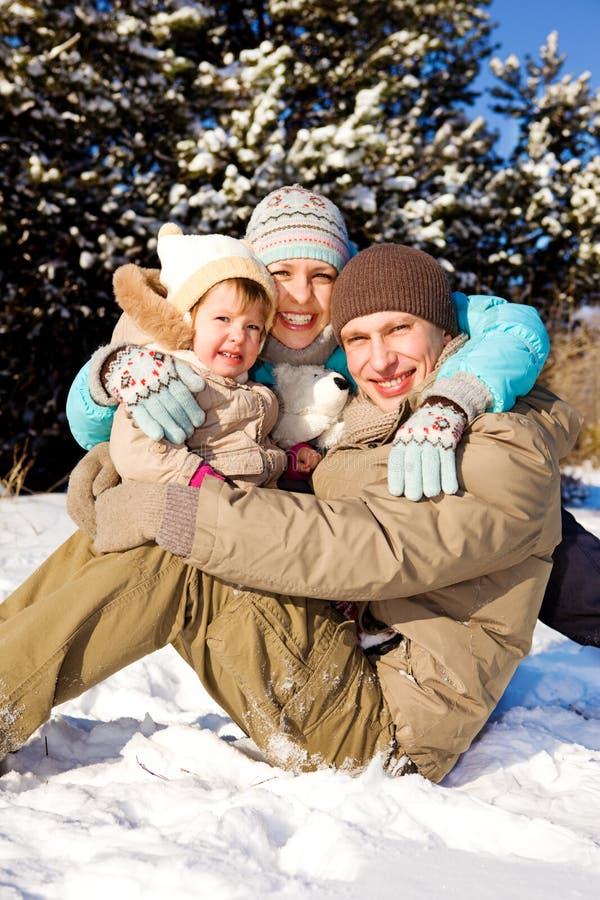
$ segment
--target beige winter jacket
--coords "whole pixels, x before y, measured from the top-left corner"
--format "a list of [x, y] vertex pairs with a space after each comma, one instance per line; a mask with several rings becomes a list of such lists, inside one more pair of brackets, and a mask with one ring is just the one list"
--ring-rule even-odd
[[166, 441], [151, 441], [120, 406], [116, 412], [110, 438], [111, 458], [122, 479], [158, 483], [174, 482], [187, 485], [202, 460], [224, 475], [244, 484], [273, 486], [286, 467], [286, 454], [268, 438], [278, 417], [278, 404], [274, 394], [265, 386], [251, 382], [242, 383], [216, 375], [201, 365], [194, 353], [186, 347], [191, 339], [191, 328], [170, 307], [159, 291], [165, 292], [158, 280], [158, 272], [128, 265], [118, 270], [114, 278], [115, 296], [120, 306], [127, 311], [120, 319], [113, 334], [112, 342], [150, 345], [186, 362], [206, 379], [206, 388], [196, 396], [206, 416], [203, 426], [196, 429], [185, 445], [173, 445]]
[[[448, 772], [486, 722], [522, 658], [527, 654], [551, 565], [551, 553], [560, 539], [560, 485], [558, 461], [571, 448], [579, 428], [579, 418], [569, 406], [537, 386], [507, 414], [484, 414], [471, 423], [457, 452], [459, 480], [465, 491], [415, 503], [389, 495], [386, 479], [389, 444], [397, 423], [377, 438], [330, 451], [312, 477], [317, 497], [276, 492], [243, 492], [206, 478], [199, 493], [195, 530], [189, 530], [193, 543], [187, 559], [209, 574], [256, 589], [300, 596], [370, 601], [373, 614], [402, 633], [406, 639], [377, 663], [377, 672], [396, 725], [396, 739], [424, 775], [437, 782]], [[416, 392], [399, 412], [402, 419], [419, 400]]]

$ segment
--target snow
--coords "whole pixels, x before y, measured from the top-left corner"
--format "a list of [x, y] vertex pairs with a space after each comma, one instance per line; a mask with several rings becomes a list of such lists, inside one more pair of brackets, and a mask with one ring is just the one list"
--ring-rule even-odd
[[[539, 623], [531, 655], [522, 663], [491, 721], [441, 785], [433, 785], [417, 775], [393, 779], [374, 764], [358, 778], [326, 770], [295, 777], [244, 754], [231, 743], [242, 733], [205, 693], [194, 674], [170, 647], [133, 665], [77, 699], [61, 706], [19, 753], [7, 757], [0, 782], [0, 898], [126, 898], [149, 900], [207, 897], [223, 900], [242, 898], [434, 898], [537, 900], [596, 897], [600, 866], [600, 649], [580, 647]], [[63, 495], [0, 499], [0, 599], [6, 597], [72, 530]], [[572, 511], [585, 526], [600, 536], [600, 472], [587, 469], [582, 474], [590, 487], [588, 497]]]

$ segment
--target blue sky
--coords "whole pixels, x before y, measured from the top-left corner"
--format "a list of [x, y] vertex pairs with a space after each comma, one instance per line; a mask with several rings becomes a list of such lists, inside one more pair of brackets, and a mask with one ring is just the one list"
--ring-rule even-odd
[[[587, 70], [591, 72], [591, 86], [597, 89], [600, 85], [600, 0], [493, 0], [489, 8], [490, 18], [499, 24], [493, 34], [494, 41], [502, 45], [495, 53], [502, 58], [514, 51], [522, 60], [527, 52], [534, 58], [539, 58], [539, 48], [545, 41], [546, 36], [553, 30], [559, 31], [559, 51], [567, 56], [562, 73], [578, 75]], [[507, 132], [501, 142], [500, 150], [509, 149], [510, 136]], [[481, 85], [491, 84], [492, 76], [484, 75], [481, 79]], [[485, 113], [489, 121], [494, 122], [486, 108]]]
[[597, 87], [600, 74], [598, 59], [600, 36], [600, 0], [493, 0], [489, 8], [491, 19], [499, 23], [494, 35], [503, 45], [498, 55], [504, 56], [513, 51], [520, 55], [529, 52], [536, 57], [539, 46], [543, 44], [548, 33], [554, 30], [559, 31], [559, 49], [568, 55], [563, 72], [578, 74], [587, 69], [592, 73], [592, 83]]

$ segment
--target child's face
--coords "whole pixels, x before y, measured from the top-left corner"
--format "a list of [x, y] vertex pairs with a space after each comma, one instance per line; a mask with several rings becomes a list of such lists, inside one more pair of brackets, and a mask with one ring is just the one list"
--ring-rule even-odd
[[239, 286], [230, 282], [221, 282], [209, 290], [195, 312], [193, 350], [202, 362], [214, 373], [224, 377], [234, 378], [249, 370], [256, 360], [265, 325], [265, 313], [261, 303], [252, 303], [243, 310]]

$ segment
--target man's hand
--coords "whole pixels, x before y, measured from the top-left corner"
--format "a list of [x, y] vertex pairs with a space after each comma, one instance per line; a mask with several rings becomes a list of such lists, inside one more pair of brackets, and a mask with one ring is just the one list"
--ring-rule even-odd
[[388, 490], [395, 496], [403, 495], [414, 502], [424, 497], [434, 497], [441, 493], [454, 494], [459, 488], [456, 473], [455, 451], [467, 423], [467, 416], [459, 407], [451, 402], [433, 398], [427, 404], [419, 408], [397, 431], [388, 459]]
[[88, 453], [83, 458], [72, 471], [69, 481], [67, 497], [67, 512], [76, 524], [90, 539], [94, 538], [96, 531], [96, 523], [95, 500], [103, 492], [119, 484], [120, 477], [110, 458], [108, 441], [97, 445]]
[[104, 382], [108, 393], [124, 406], [135, 422], [152, 440], [158, 441], [164, 438], [174, 444], [180, 444], [190, 437], [194, 429], [202, 425], [205, 419], [205, 414], [194, 397], [194, 393], [204, 390], [206, 385], [203, 377], [195, 372], [187, 364], [168, 355], [133, 345], [126, 345], [112, 355], [104, 370]]

